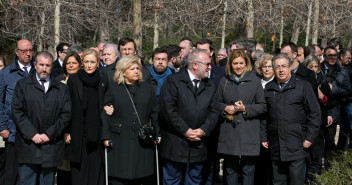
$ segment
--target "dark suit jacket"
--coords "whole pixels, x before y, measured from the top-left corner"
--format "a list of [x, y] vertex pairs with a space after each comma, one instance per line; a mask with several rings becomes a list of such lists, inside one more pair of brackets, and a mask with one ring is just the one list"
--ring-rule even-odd
[[207, 78], [201, 80], [196, 94], [187, 70], [185, 69], [177, 73], [171, 75], [167, 77], [162, 87], [160, 97], [160, 109], [164, 122], [160, 123], [162, 137], [162, 141], [160, 145], [160, 155], [165, 158], [173, 161], [187, 163], [189, 158], [189, 162], [196, 162], [205, 161], [207, 158], [207, 152], [205, 143], [207, 139], [203, 136], [201, 141], [198, 142], [190, 141], [183, 135], [189, 128], [194, 129], [201, 128], [209, 136], [217, 123], [220, 111], [219, 110], [219, 102], [216, 93], [215, 85]]
[[303, 79], [310, 83], [312, 85], [314, 92], [316, 96], [317, 98], [318, 96], [318, 91], [317, 93], [318, 86], [316, 82], [316, 80], [315, 73], [307, 68], [303, 65], [300, 62], [297, 70], [295, 74], [296, 74], [296, 77]]
[[54, 78], [62, 74], [62, 67], [59, 62], [57, 58], [53, 63], [53, 67], [52, 68], [51, 73]]
[[222, 78], [222, 77], [226, 76], [225, 67], [226, 66], [217, 66], [213, 64], [211, 64], [212, 67], [210, 77], [211, 80], [215, 86], [215, 88], [217, 88], [219, 83]]
[[[18, 155], [18, 162], [28, 164], [42, 164], [43, 167], [56, 167], [62, 164], [62, 158], [64, 146], [63, 135], [63, 130], [68, 124], [71, 118], [71, 103], [68, 91], [66, 86], [60, 82], [56, 81], [51, 76], [49, 87], [46, 93], [44, 93], [42, 88], [36, 78], [36, 74], [32, 73], [29, 77], [19, 80], [16, 86], [13, 97], [12, 106], [12, 117], [17, 128], [15, 144]], [[31, 139], [36, 133], [40, 134], [44, 133], [49, 137], [50, 141], [43, 144], [35, 144]]]

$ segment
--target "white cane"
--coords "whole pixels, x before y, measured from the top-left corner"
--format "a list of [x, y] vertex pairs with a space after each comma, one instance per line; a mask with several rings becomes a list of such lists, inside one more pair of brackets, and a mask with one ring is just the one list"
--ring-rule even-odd
[[[156, 151], [155, 149], [156, 155], [156, 163], [157, 177], [157, 185], [160, 185], [160, 181], [159, 168], [158, 152], [158, 150], [157, 143], [155, 145], [155, 147]], [[156, 140], [158, 143], [158, 138], [156, 138]]]
[[108, 166], [107, 151], [107, 147], [105, 147], [105, 153], [104, 151], [105, 155], [105, 184], [108, 185]]

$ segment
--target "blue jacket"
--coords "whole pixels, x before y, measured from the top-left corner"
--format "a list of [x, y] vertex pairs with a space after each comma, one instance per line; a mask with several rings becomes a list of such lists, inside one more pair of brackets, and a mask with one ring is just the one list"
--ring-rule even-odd
[[[11, 104], [13, 96], [13, 92], [15, 88], [17, 81], [23, 78], [24, 78], [24, 73], [20, 68], [18, 64], [18, 60], [17, 56], [15, 56], [12, 61], [10, 65], [7, 66], [0, 71], [0, 131], [7, 130], [9, 130], [9, 136], [7, 141], [10, 142], [15, 142], [15, 139], [16, 127], [11, 117]], [[31, 73], [35, 70], [32, 62], [31, 61], [32, 65], [31, 70], [28, 72]]]

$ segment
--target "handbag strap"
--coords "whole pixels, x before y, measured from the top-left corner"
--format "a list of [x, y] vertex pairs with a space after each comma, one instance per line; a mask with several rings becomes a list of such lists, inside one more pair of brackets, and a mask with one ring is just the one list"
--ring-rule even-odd
[[133, 100], [130, 93], [125, 84], [124, 85], [124, 86], [131, 101], [133, 107], [136, 115], [139, 123], [142, 128], [143, 126], [141, 123], [138, 113]]

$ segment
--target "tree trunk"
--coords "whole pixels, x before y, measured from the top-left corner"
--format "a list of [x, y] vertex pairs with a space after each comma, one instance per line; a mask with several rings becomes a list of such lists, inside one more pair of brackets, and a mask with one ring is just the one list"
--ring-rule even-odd
[[134, 35], [134, 40], [137, 46], [137, 51], [139, 56], [142, 56], [142, 30], [141, 23], [142, 25], [141, 14], [141, 0], [133, 0], [133, 12], [134, 32], [133, 37]]
[[318, 41], [318, 31], [319, 15], [319, 0], [314, 0], [314, 13], [313, 22], [313, 26], [312, 33], [313, 31], [312, 40], [312, 44], [313, 44], [317, 45]]
[[39, 41], [38, 44], [38, 51], [43, 51], [44, 39], [45, 23], [45, 15], [44, 11], [41, 11], [40, 14], [40, 20], [41, 18], [40, 25]]
[[280, 47], [283, 42], [283, 37], [284, 23], [283, 7], [283, 6], [282, 4], [281, 9], [281, 14], [280, 29], [280, 36], [279, 45]]
[[225, 33], [226, 27], [226, 23], [227, 7], [227, 0], [225, 0], [224, 3], [224, 9], [223, 20], [222, 33], [221, 44], [221, 48], [225, 48], [225, 35], [226, 37]]
[[310, 31], [311, 18], [312, 10], [313, 3], [314, 2], [310, 1], [308, 7], [309, 5], [308, 9], [308, 13], [307, 24], [306, 33], [305, 46], [308, 46], [309, 45]]
[[321, 45], [319, 45], [323, 48], [327, 47], [327, 39], [325, 38], [324, 37], [321, 41]]
[[349, 41], [347, 47], [347, 48], [351, 48], [352, 44], [352, 39], [349, 39]]
[[273, 53], [276, 49], [276, 40], [278, 39], [274, 38], [276, 37], [276, 33], [274, 30], [274, 35], [271, 37], [275, 37], [273, 38], [275, 39], [272, 39], [273, 44], [272, 47], [272, 51]]
[[159, 23], [159, 18], [160, 4], [159, 6], [158, 1], [155, 7], [154, 20], [154, 40], [153, 49], [156, 49], [158, 47], [159, 39], [159, 30], [158, 26], [159, 28], [158, 21]]
[[55, 8], [54, 19], [54, 46], [57, 46], [59, 44], [60, 40], [60, 7], [61, 5], [60, 0], [56, 0]]
[[246, 22], [246, 27], [247, 37], [253, 38], [253, 32], [254, 28], [253, 27], [254, 17], [253, 4], [252, 0], [247, 0], [247, 8], [248, 12], [246, 20], [247, 24]]
[[293, 31], [294, 30], [292, 35], [291, 38], [291, 42], [295, 43], [296, 45], [299, 37], [300, 29], [300, 23], [301, 25], [299, 18], [297, 18], [294, 23], [293, 27]]
[[240, 22], [239, 20], [236, 36], [236, 39], [242, 39], [246, 38], [247, 34], [246, 36], [246, 29], [245, 20], [242, 18], [240, 18]]

